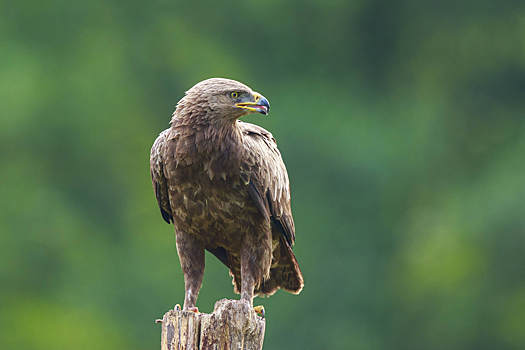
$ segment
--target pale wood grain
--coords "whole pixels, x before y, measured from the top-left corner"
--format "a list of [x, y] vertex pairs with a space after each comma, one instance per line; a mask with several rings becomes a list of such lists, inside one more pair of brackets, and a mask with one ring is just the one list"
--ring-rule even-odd
[[263, 345], [265, 326], [265, 319], [258, 316], [248, 302], [224, 299], [216, 303], [212, 314], [197, 314], [193, 312], [177, 310], [170, 310], [164, 316], [162, 322], [161, 350], [170, 350], [261, 350]]

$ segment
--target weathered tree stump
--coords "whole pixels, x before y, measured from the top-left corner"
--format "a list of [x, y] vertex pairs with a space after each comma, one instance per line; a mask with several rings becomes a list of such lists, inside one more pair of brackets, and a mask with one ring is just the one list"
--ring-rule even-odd
[[246, 302], [224, 299], [216, 302], [213, 313], [209, 314], [191, 312], [178, 310], [170, 310], [164, 316], [162, 321], [161, 350], [206, 350], [210, 349], [219, 350], [261, 350], [263, 345], [265, 326], [265, 319], [258, 316], [251, 306]]

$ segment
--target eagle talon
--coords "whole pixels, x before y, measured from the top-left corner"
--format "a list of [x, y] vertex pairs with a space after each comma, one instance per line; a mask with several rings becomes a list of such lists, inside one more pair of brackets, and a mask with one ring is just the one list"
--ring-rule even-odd
[[265, 318], [265, 311], [264, 306], [260, 305], [258, 306], [253, 307], [254, 311], [258, 314], [257, 315], [263, 318]]
[[197, 307], [189, 307], [187, 311], [193, 312], [197, 314], [201, 314], [200, 313]]

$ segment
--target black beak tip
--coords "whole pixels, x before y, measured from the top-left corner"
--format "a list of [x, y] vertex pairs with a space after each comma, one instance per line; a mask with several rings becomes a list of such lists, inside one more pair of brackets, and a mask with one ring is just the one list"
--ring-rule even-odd
[[262, 96], [260, 100], [258, 101], [258, 105], [266, 108], [260, 108], [262, 114], [266, 115], [269, 113], [270, 107], [269, 101], [266, 98]]

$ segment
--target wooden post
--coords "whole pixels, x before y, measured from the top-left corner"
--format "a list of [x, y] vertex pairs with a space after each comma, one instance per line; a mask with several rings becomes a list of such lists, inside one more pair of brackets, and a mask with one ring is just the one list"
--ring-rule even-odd
[[191, 312], [178, 310], [171, 310], [166, 313], [162, 320], [161, 350], [261, 350], [263, 345], [265, 326], [265, 319], [259, 316], [248, 303], [236, 300], [224, 299], [216, 302], [213, 313], [209, 314]]

